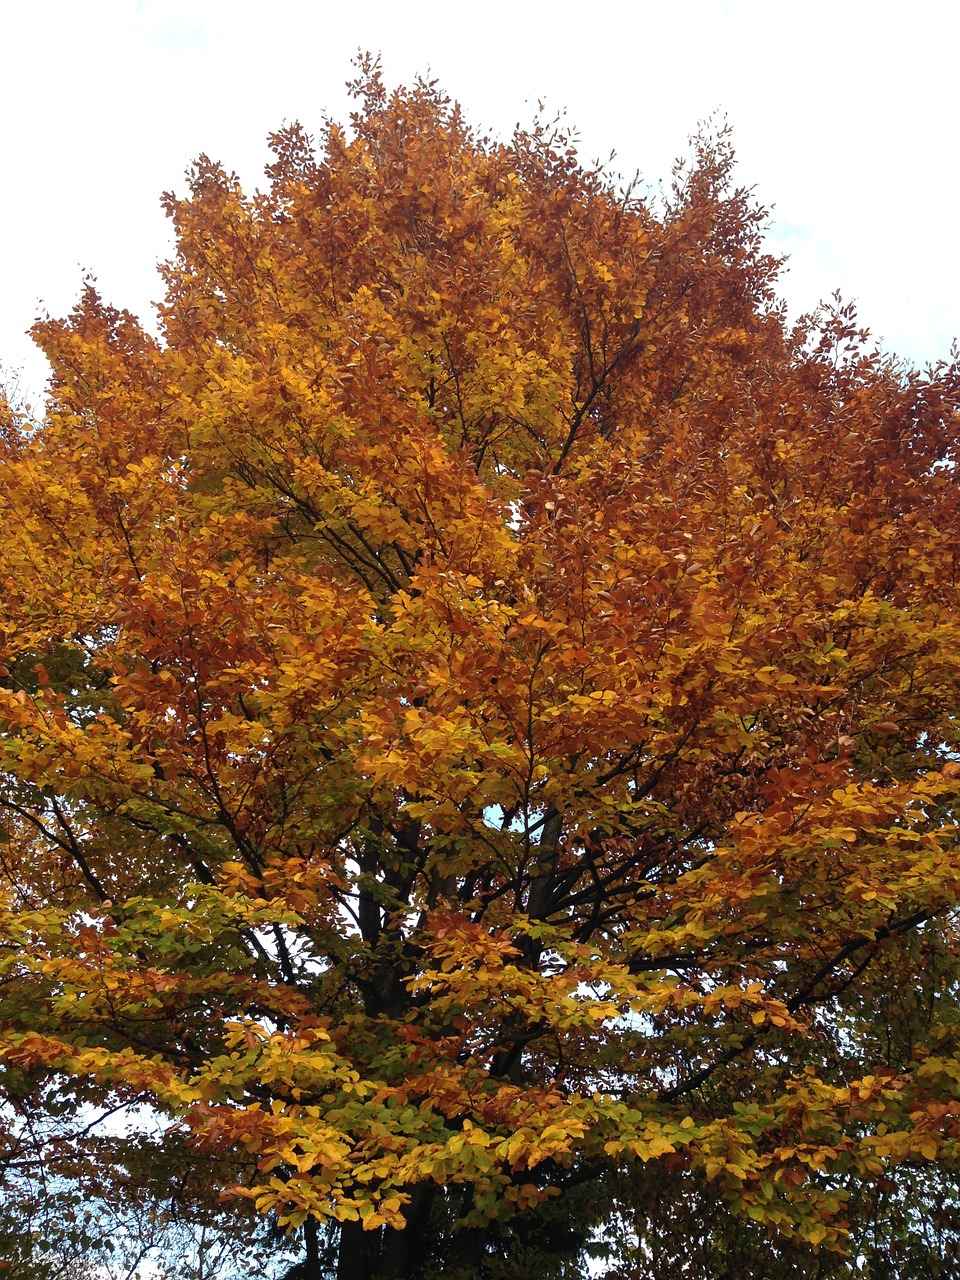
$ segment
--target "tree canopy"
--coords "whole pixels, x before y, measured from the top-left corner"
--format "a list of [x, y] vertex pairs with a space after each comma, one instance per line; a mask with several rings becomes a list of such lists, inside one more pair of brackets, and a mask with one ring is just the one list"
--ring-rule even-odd
[[[350, 127], [329, 126], [318, 148], [298, 126], [275, 135], [267, 189], [250, 197], [220, 164], [198, 160], [185, 198], [165, 197], [177, 236], [156, 338], [88, 286], [72, 316], [35, 329], [54, 371], [41, 418], [5, 409], [0, 447], [0, 1080], [8, 1186], [21, 1164], [25, 1116], [53, 1127], [59, 1186], [86, 1179], [110, 1206], [147, 1193], [159, 1214], [252, 1239], [258, 1216], [299, 1235], [302, 1278], [582, 1276], [591, 1250], [611, 1277], [924, 1275], [956, 1258], [960, 1045], [958, 948], [960, 772], [960, 514], [956, 466], [959, 372], [955, 363], [917, 371], [879, 353], [840, 303], [791, 328], [774, 292], [780, 263], [763, 249], [764, 210], [734, 184], [727, 136], [701, 139], [662, 200], [646, 199], [580, 159], [564, 132], [539, 124], [503, 143], [478, 136], [432, 83], [390, 92], [368, 62]], [[167, 1137], [101, 1135], [87, 1115], [146, 1104]]]

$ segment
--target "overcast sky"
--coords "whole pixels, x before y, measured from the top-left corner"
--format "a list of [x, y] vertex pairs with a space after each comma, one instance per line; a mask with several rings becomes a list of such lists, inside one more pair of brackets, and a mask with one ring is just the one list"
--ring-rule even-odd
[[85, 271], [94, 273], [107, 300], [146, 316], [160, 290], [154, 266], [171, 248], [158, 197], [164, 189], [183, 189], [183, 170], [202, 151], [235, 170], [251, 190], [261, 180], [268, 132], [296, 118], [315, 133], [327, 114], [343, 120], [351, 109], [344, 89], [357, 48], [380, 52], [390, 85], [428, 72], [462, 103], [471, 122], [502, 134], [531, 119], [539, 99], [578, 126], [587, 159], [617, 151], [617, 167], [655, 182], [665, 177], [700, 119], [722, 109], [733, 125], [740, 177], [771, 210], [770, 246], [791, 256], [782, 289], [795, 315], [837, 290], [858, 302], [861, 319], [893, 350], [921, 364], [945, 356], [960, 331], [960, 255], [957, 247], [960, 8], [946, 0], [891, 4], [853, 0], [694, 0], [555, 3], [497, 0], [472, 5], [374, 0], [334, 5], [327, 0], [33, 0], [0, 4], [0, 130], [5, 188], [0, 206], [0, 363], [35, 398], [45, 373], [24, 332], [41, 309], [62, 315], [73, 305]]

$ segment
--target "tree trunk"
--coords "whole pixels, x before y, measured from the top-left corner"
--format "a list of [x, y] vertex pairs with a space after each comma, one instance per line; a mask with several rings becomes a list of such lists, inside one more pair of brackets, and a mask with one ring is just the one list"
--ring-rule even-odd
[[406, 1212], [406, 1227], [401, 1230], [385, 1230], [382, 1245], [379, 1275], [384, 1280], [415, 1280], [424, 1261], [424, 1243], [427, 1238], [427, 1229], [436, 1190], [433, 1186], [422, 1185], [411, 1188], [411, 1200]]
[[[387, 1229], [365, 1232], [360, 1223], [345, 1223], [341, 1225], [338, 1251], [337, 1280], [417, 1280], [427, 1256], [426, 1242], [430, 1239], [428, 1227], [437, 1188], [430, 1186], [418, 1186], [411, 1189], [411, 1201], [406, 1214], [406, 1227], [401, 1230]], [[313, 1280], [313, 1272], [309, 1272], [309, 1280]]]
[[318, 1227], [316, 1219], [308, 1218], [304, 1224], [305, 1257], [303, 1275], [303, 1280], [324, 1280], [321, 1268]]
[[341, 1224], [337, 1268], [337, 1280], [374, 1280], [380, 1269], [380, 1231], [365, 1232], [359, 1222], [346, 1222]]

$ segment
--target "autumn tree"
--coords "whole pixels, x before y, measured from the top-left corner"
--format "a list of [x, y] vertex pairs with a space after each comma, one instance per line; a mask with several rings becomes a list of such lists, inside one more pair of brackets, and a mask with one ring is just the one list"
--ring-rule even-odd
[[[201, 158], [186, 198], [166, 197], [177, 236], [156, 340], [88, 287], [73, 315], [35, 329], [54, 371], [42, 420], [6, 413], [0, 453], [0, 801], [3, 811], [0, 1030], [6, 1098], [57, 1096], [74, 1119], [83, 1107], [144, 1104], [165, 1121], [192, 1211], [258, 1212], [300, 1237], [302, 1278], [582, 1276], [588, 1250], [606, 1250], [612, 1276], [718, 1275], [718, 1257], [739, 1258], [737, 1275], [842, 1275], [888, 1222], [916, 1276], [959, 1238], [949, 1204], [960, 1120], [958, 757], [960, 642], [956, 365], [919, 372], [879, 354], [840, 304], [796, 328], [787, 327], [761, 237], [765, 214], [732, 181], [728, 139], [700, 142], [665, 200], [652, 203], [581, 163], [568, 137], [542, 125], [502, 143], [478, 137], [432, 84], [389, 93], [367, 63], [351, 127], [329, 126], [318, 149], [298, 127], [276, 134], [267, 190], [248, 198], [228, 171]], [[146, 1186], [157, 1152], [132, 1136], [120, 1183]], [[83, 1148], [84, 1175], [118, 1187], [109, 1141]], [[945, 1212], [936, 1241], [922, 1225], [934, 1198]]]

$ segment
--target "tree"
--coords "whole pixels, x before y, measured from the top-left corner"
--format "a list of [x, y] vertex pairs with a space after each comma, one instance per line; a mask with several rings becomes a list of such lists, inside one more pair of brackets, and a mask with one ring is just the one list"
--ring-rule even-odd
[[[779, 264], [762, 250], [763, 211], [733, 185], [727, 136], [700, 141], [660, 206], [582, 164], [565, 134], [543, 124], [501, 143], [478, 137], [433, 84], [390, 93], [366, 62], [350, 130], [330, 125], [319, 154], [297, 126], [276, 135], [267, 191], [245, 198], [235, 178], [204, 157], [191, 172], [188, 198], [166, 197], [177, 235], [156, 339], [88, 287], [70, 319], [36, 326], [54, 373], [41, 422], [6, 411], [0, 466], [3, 871], [0, 1034], [9, 1097], [23, 1079], [84, 1106], [146, 1103], [167, 1120], [191, 1204], [252, 1206], [302, 1238], [301, 1277], [575, 1276], [592, 1248], [620, 1275], [708, 1275], [720, 1248], [737, 1247], [746, 1274], [844, 1275], [881, 1221], [895, 1224], [916, 1275], [957, 1238], [948, 1213], [935, 1240], [917, 1225], [926, 1198], [956, 1169], [960, 1086], [958, 986], [960, 622], [956, 363], [919, 372], [880, 355], [840, 304], [790, 330], [773, 292]], [[149, 1181], [156, 1149], [130, 1138], [122, 1184]], [[86, 1149], [87, 1171], [110, 1187], [110, 1143]]]

